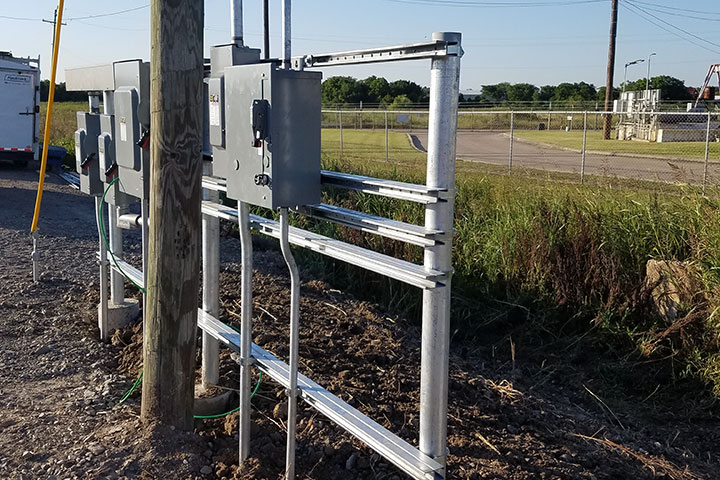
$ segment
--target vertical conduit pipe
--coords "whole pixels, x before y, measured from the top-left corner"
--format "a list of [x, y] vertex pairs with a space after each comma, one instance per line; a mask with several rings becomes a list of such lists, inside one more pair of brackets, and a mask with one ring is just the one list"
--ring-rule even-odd
[[298, 269], [290, 248], [288, 237], [289, 229], [289, 214], [287, 206], [280, 209], [280, 243], [282, 254], [290, 272], [291, 286], [290, 335], [289, 370], [288, 406], [287, 446], [286, 455], [286, 480], [292, 480], [295, 475], [295, 456], [297, 401], [298, 394], [297, 383], [299, 356], [299, 322], [300, 282]]
[[270, 56], [270, 38], [269, 15], [269, 0], [263, 0], [263, 20], [264, 28], [263, 32], [264, 38], [264, 58], [269, 60]]
[[239, 452], [240, 462], [246, 460], [249, 454], [250, 434], [250, 419], [251, 405], [250, 401], [252, 324], [252, 306], [253, 249], [249, 221], [249, 205], [244, 202], [238, 202], [238, 210], [239, 232], [241, 247], [241, 321], [240, 332], [241, 336], [240, 355], [240, 376], [239, 429]]
[[243, 4], [242, 0], [231, 0], [231, 28], [232, 42], [239, 46], [243, 46]]
[[[117, 221], [123, 207], [109, 205], [108, 210], [108, 219], [109, 241], [111, 250], [116, 257], [122, 258], [123, 254], [123, 234], [122, 229], [118, 227]], [[122, 305], [125, 300], [124, 278], [121, 273], [113, 269], [110, 278], [110, 299], [113, 305]]]
[[105, 341], [109, 340], [110, 334], [108, 326], [108, 267], [107, 250], [105, 242], [102, 236], [100, 225], [101, 211], [105, 206], [100, 196], [95, 196], [96, 218], [96, 222], [98, 231], [99, 247], [99, 263], [100, 285], [100, 300], [98, 320], [98, 324], [101, 340]]
[[282, 14], [283, 28], [282, 32], [283, 54], [283, 60], [282, 65], [284, 69], [290, 69], [291, 49], [291, 0], [283, 0], [282, 7]]
[[444, 232], [436, 246], [425, 248], [424, 267], [448, 273], [443, 285], [423, 291], [422, 320], [420, 396], [420, 425], [419, 450], [444, 464], [446, 460], [447, 445], [448, 370], [450, 318], [454, 197], [455, 187], [455, 163], [461, 47], [461, 33], [434, 33], [432, 39], [457, 43], [458, 54], [434, 58], [431, 65], [430, 101], [427, 166], [427, 187], [448, 191], [447, 199], [427, 205], [425, 212], [425, 228]]

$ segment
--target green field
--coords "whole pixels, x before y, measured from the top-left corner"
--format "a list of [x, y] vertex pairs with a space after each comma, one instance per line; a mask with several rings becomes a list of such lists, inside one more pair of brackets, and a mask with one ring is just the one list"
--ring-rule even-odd
[[[670, 142], [664, 143], [616, 140], [603, 140], [601, 131], [588, 131], [587, 140], [587, 149], [591, 151], [624, 153], [679, 158], [704, 159], [705, 151], [705, 142]], [[583, 144], [583, 130], [576, 130], [568, 132], [560, 131], [516, 130], [514, 134], [519, 139], [581, 151]], [[720, 160], [720, 143], [712, 142], [710, 146], [709, 159], [714, 160]]]

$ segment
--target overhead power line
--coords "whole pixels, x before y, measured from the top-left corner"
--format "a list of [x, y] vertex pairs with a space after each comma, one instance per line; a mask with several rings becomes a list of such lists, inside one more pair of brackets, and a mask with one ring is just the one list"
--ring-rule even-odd
[[716, 12], [695, 10], [689, 9], [679, 8], [675, 5], [671, 6], [664, 5], [656, 3], [648, 2], [640, 0], [631, 0], [633, 3], [667, 10], [671, 12], [686, 12], [700, 14], [713, 15], [720, 16], [720, 12]]
[[[664, 10], [659, 8], [647, 6], [643, 6], [644, 9], [666, 15], [671, 16], [693, 19], [705, 21], [720, 22], [720, 16], [717, 18], [708, 18], [708, 17], [691, 14], [679, 13], [675, 11], [669, 10]], [[639, 4], [645, 5], [645, 2], [638, 2], [634, 0], [629, 0], [631, 4], [637, 4], [636, 6], [641, 5]]]
[[77, 20], [82, 20], [113, 16], [122, 14], [136, 11], [148, 8], [150, 6], [148, 3], [144, 5], [119, 11], [112, 12], [106, 13], [83, 16], [70, 18], [67, 18], [68, 21]]
[[607, 0], [561, 0], [532, 2], [526, 1], [519, 2], [497, 1], [449, 0], [385, 0], [394, 3], [425, 5], [433, 6], [454, 7], [489, 8], [525, 8], [566, 6], [588, 4], [606, 3]]
[[659, 21], [668, 26], [686, 34], [696, 39], [706, 43], [713, 46], [720, 48], [720, 44], [712, 42], [697, 35], [684, 29], [677, 26], [659, 17], [636, 5], [632, 5], [630, 2], [631, 7], [638, 10], [651, 17]]
[[[628, 11], [661, 29], [678, 37], [690, 43], [716, 54], [720, 54], [720, 50], [716, 50], [709, 47], [690, 38], [688, 38], [678, 33], [651, 19], [646, 15], [655, 16], [640, 9], [636, 6], [624, 1], [619, 5]], [[699, 38], [699, 39], [712, 45], [717, 45], [693, 34], [689, 34], [693, 37]], [[665, 21], [661, 21], [683, 32], [687, 32]]]

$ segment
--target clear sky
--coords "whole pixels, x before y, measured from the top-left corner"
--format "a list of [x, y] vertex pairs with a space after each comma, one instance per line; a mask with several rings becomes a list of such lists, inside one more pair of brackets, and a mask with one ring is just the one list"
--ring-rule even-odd
[[[478, 90], [483, 84], [528, 82], [538, 85], [585, 81], [600, 86], [605, 84], [611, 0], [298, 0], [293, 3], [293, 54], [321, 53], [423, 41], [434, 31], [462, 31], [465, 55], [463, 59], [461, 88]], [[651, 65], [653, 75], [667, 74], [680, 78], [690, 85], [700, 86], [710, 63], [720, 63], [720, 6], [716, 1], [694, 2], [683, 0], [620, 0], [616, 76], [616, 84], [622, 83], [624, 63], [655, 53]], [[75, 18], [105, 14], [147, 5], [150, 0], [65, 0], [65, 16], [67, 23], [62, 32], [59, 79], [64, 80], [64, 68], [100, 64], [128, 58], [149, 58], [149, 7], [117, 15], [71, 20]], [[39, 19], [51, 19], [57, 2], [53, 0], [2, 0], [0, 11], [0, 50], [10, 50], [17, 56], [42, 56], [42, 78], [49, 78], [52, 27]], [[349, 75], [361, 78], [375, 74], [391, 79], [406, 78], [427, 86], [429, 79], [429, 61], [415, 61], [396, 64], [337, 67], [326, 70], [325, 75]], [[206, 0], [205, 35], [206, 53], [211, 45], [229, 42], [229, 0]], [[261, 0], [245, 0], [245, 21], [246, 45], [262, 47]], [[276, 57], [280, 52], [280, 0], [271, 0], [271, 54]], [[646, 75], [646, 64], [628, 67], [628, 80]], [[509, 4], [543, 4], [530, 7]]]

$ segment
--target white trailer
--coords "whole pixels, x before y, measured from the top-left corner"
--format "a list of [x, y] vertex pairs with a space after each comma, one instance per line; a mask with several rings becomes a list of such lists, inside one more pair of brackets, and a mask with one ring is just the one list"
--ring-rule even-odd
[[37, 59], [13, 57], [10, 52], [0, 52], [0, 159], [12, 160], [21, 165], [26, 164], [30, 158], [38, 160], [39, 154], [40, 79], [39, 56]]

